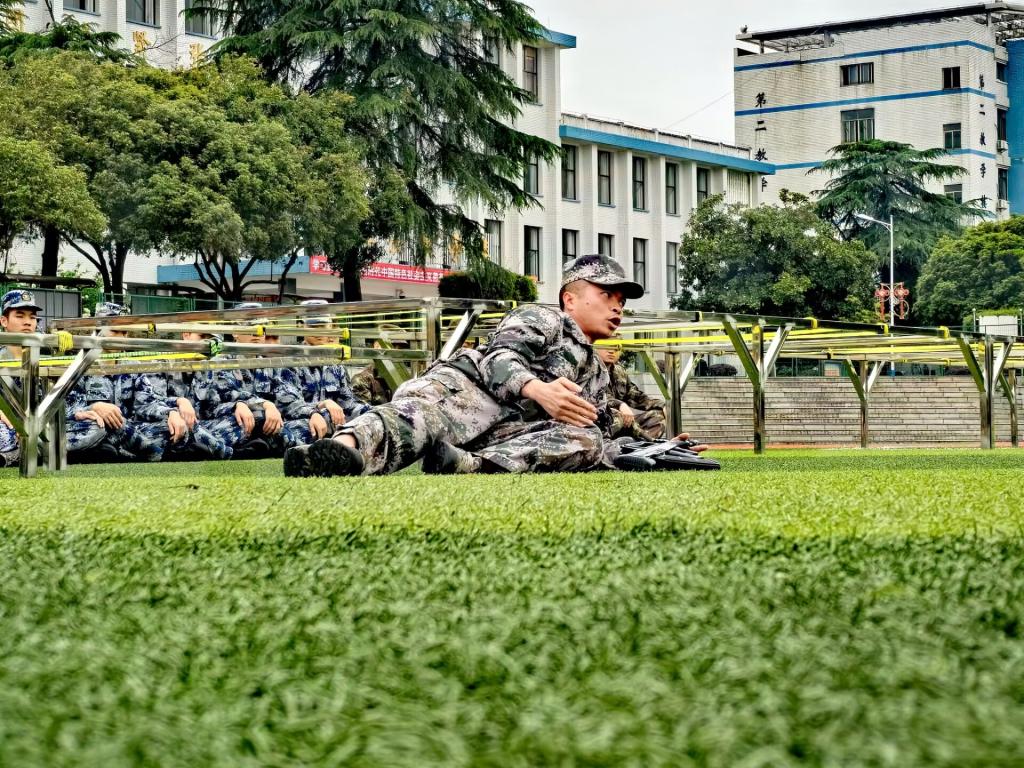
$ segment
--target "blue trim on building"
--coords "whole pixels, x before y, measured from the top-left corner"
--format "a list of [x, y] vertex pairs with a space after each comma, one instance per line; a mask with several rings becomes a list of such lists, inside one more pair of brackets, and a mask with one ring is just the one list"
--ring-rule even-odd
[[[186, 281], [199, 281], [199, 275], [194, 265], [190, 264], [175, 264], [173, 265], [159, 265], [157, 271], [157, 282], [163, 284], [171, 284]], [[273, 277], [275, 273], [279, 276], [285, 263], [260, 261], [252, 268], [247, 277]], [[309, 256], [300, 256], [289, 272], [290, 277], [309, 273]]]
[[785, 67], [807, 64], [814, 64], [869, 57], [873, 57], [942, 49], [954, 47], [971, 47], [994, 54], [994, 48], [974, 41], [966, 40], [958, 40], [956, 41], [867, 51], [807, 60], [789, 60], [748, 65], [734, 66], [734, 72]]
[[577, 41], [576, 36], [544, 28], [540, 36], [544, 40], [558, 46], [565, 48], [575, 49], [577, 45]]
[[[958, 149], [949, 150], [947, 154], [956, 156], [969, 155], [975, 155], [991, 161], [997, 160], [997, 156], [993, 153], [988, 152], [972, 148], [962, 148]], [[776, 171], [806, 168], [813, 168], [818, 167], [825, 161], [811, 161], [807, 162], [802, 162], [783, 164], [775, 164]]]
[[1008, 194], [1011, 214], [1024, 214], [1024, 40], [1008, 40], [1006, 44], [1008, 52], [1007, 79], [1007, 89], [1011, 107], [1007, 113], [1007, 137], [1010, 161], [1008, 176]]
[[943, 96], [970, 94], [990, 99], [995, 99], [995, 95], [991, 93], [968, 87], [969, 88], [949, 89], [907, 93], [819, 102], [735, 111], [735, 117], [834, 107], [839, 106], [851, 106], [879, 102], [915, 99]]
[[615, 147], [724, 167], [749, 172], [771, 175], [775, 173], [775, 166], [771, 164], [672, 144], [641, 139], [617, 134], [565, 125], [560, 125], [559, 134], [561, 138]]

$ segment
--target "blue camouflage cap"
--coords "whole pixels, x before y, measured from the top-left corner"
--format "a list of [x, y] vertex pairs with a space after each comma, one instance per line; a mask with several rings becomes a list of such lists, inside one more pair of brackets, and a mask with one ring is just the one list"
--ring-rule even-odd
[[9, 311], [16, 309], [30, 309], [37, 312], [42, 312], [42, 307], [37, 304], [34, 296], [30, 291], [19, 289], [9, 291], [3, 295], [2, 302], [0, 306], [0, 314], [5, 314]]
[[628, 279], [621, 265], [614, 259], [605, 255], [591, 254], [578, 257], [565, 265], [561, 282], [560, 291], [567, 285], [578, 280], [584, 280], [597, 285], [618, 288], [626, 299], [640, 299], [644, 294], [646, 290], [638, 283]]
[[[306, 316], [302, 321], [305, 326], [327, 326], [331, 325], [331, 318], [326, 315], [322, 316]], [[300, 302], [300, 306], [316, 306], [329, 304], [326, 299], [310, 299]]]
[[116, 317], [128, 314], [128, 309], [123, 305], [112, 302], [101, 302], [96, 305], [94, 317]]

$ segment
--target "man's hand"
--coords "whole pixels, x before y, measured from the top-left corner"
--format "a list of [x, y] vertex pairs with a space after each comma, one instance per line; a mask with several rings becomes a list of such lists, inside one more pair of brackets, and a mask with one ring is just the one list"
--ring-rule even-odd
[[280, 412], [276, 405], [268, 401], [264, 401], [264, 422], [263, 433], [267, 435], [275, 435], [279, 433], [283, 426], [283, 420]]
[[327, 422], [322, 415], [318, 413], [314, 413], [309, 420], [309, 424], [311, 432], [314, 438], [321, 439], [327, 436], [328, 428]]
[[125, 419], [119, 408], [111, 403], [101, 402], [95, 402], [90, 405], [89, 409], [98, 414], [102, 419], [102, 424], [108, 428], [120, 429], [124, 427], [125, 423]]
[[316, 407], [325, 409], [329, 412], [335, 429], [345, 424], [346, 418], [344, 411], [339, 405], [332, 400], [325, 400]]
[[91, 410], [81, 410], [74, 413], [74, 420], [79, 421], [86, 421], [91, 420], [96, 422], [101, 427], [105, 428], [106, 426], [102, 417], [99, 413]]
[[9, 428], [13, 428], [13, 426], [8, 419], [4, 413], [0, 410], [0, 423]]
[[[703, 444], [697, 444], [688, 449], [698, 453], [708, 450], [708, 445]], [[685, 440], [689, 440], [689, 433], [681, 433], [672, 439], [679, 441]]]
[[522, 388], [521, 395], [538, 403], [553, 419], [579, 427], [593, 427], [597, 414], [596, 408], [577, 394], [582, 390], [577, 384], [561, 376], [553, 382], [545, 383], [538, 379], [531, 380]]
[[178, 411], [171, 411], [167, 420], [167, 424], [170, 435], [171, 443], [179, 443], [188, 433], [188, 428], [184, 419]]
[[197, 416], [193, 405], [187, 398], [176, 398], [177, 410], [184, 421], [188, 429], [193, 429], [197, 422]]
[[626, 403], [622, 403], [618, 409], [622, 416], [624, 426], [628, 427], [632, 425], [634, 421], [634, 412]]
[[250, 435], [255, 425], [255, 418], [250, 408], [244, 402], [238, 402], [234, 410], [236, 422], [243, 428], [245, 435]]

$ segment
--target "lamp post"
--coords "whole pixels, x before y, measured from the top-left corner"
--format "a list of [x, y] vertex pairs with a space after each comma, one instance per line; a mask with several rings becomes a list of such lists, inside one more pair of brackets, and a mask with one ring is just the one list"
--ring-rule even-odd
[[894, 259], [894, 225], [893, 216], [890, 215], [888, 223], [860, 213], [854, 213], [855, 218], [864, 222], [876, 224], [885, 228], [889, 231], [890, 239], [890, 284], [889, 289], [890, 327], [894, 326], [895, 304]]

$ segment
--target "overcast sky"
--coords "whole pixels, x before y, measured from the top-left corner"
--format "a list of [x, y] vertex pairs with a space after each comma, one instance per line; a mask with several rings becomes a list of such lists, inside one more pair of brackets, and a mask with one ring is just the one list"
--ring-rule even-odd
[[738, 30], [745, 25], [755, 31], [961, 5], [943, 0], [860, 0], [856, 3], [825, 0], [523, 0], [534, 8], [537, 19], [548, 28], [578, 36], [576, 49], [562, 52], [562, 109], [624, 120], [648, 127], [671, 130], [729, 142], [734, 141], [732, 87], [733, 48]]

